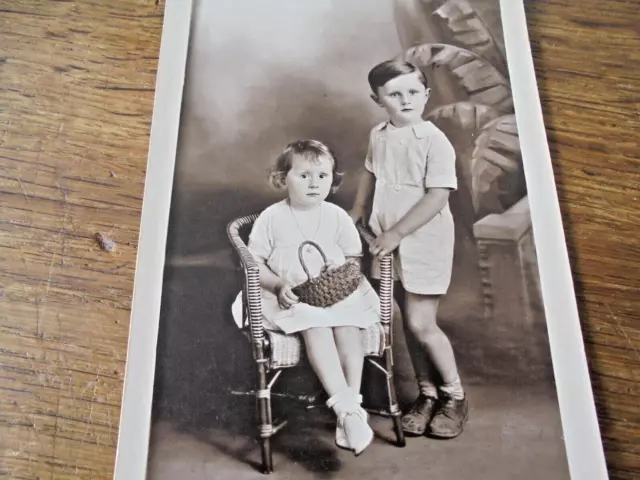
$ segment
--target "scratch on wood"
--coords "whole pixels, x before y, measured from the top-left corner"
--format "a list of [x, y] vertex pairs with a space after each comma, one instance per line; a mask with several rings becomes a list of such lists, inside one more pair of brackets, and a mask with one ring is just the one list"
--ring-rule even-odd
[[28, 204], [30, 204], [30, 200], [28, 195], [27, 194], [24, 186], [21, 180], [17, 175], [15, 178], [16, 180], [19, 184], [24, 197], [26, 200]]
[[[640, 353], [629, 336], [617, 317], [613, 312], [609, 304], [606, 304], [607, 309], [609, 310], [610, 316], [616, 323], [619, 329], [613, 328], [614, 332], [618, 333], [618, 329], [622, 334], [622, 335], [626, 340], [629, 345], [635, 353], [637, 359], [640, 360]], [[633, 369], [631, 373], [636, 373]]]

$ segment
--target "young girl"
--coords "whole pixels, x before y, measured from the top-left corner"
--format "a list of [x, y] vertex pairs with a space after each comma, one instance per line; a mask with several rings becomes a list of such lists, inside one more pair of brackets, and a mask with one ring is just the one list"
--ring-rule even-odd
[[[405, 291], [404, 308], [404, 322], [408, 345], [420, 389], [420, 395], [401, 422], [406, 433], [417, 435], [428, 434], [442, 438], [453, 438], [462, 432], [468, 413], [467, 398], [462, 388], [451, 343], [435, 321], [439, 299], [447, 291], [451, 276], [454, 240], [454, 224], [448, 204], [449, 192], [457, 188], [454, 149], [444, 134], [433, 124], [421, 118], [430, 94], [426, 79], [420, 70], [403, 61], [391, 60], [377, 65], [368, 73], [373, 100], [386, 111], [390, 119], [372, 129], [370, 136], [369, 149], [355, 202], [350, 214], [354, 222], [364, 219], [372, 194], [373, 201], [369, 225], [377, 236], [370, 249], [375, 257], [395, 251], [396, 275]], [[435, 386], [434, 368], [440, 382], [439, 390]]]
[[[330, 263], [339, 266], [348, 261], [358, 262], [362, 252], [358, 233], [348, 214], [336, 205], [324, 201], [326, 197], [338, 188], [341, 180], [336, 160], [328, 148], [319, 141], [307, 140], [290, 143], [277, 160], [271, 175], [271, 181], [277, 188], [286, 190], [287, 198], [265, 209], [255, 222], [249, 238], [248, 247], [260, 265], [260, 280], [263, 296], [262, 305], [266, 328], [290, 333], [299, 332], [304, 340], [308, 359], [329, 397], [327, 404], [337, 414], [336, 442], [338, 446], [352, 450], [357, 456], [372, 442], [373, 432], [367, 422], [366, 412], [362, 409], [360, 391], [364, 357], [359, 329], [365, 329], [379, 320], [379, 299], [370, 284], [364, 278], [357, 290], [347, 298], [328, 308], [318, 308], [300, 302], [292, 291], [293, 287], [308, 280], [298, 257], [298, 246], [309, 239], [322, 247]], [[324, 263], [318, 251], [312, 248], [304, 247], [304, 259], [312, 276], [317, 276]]]

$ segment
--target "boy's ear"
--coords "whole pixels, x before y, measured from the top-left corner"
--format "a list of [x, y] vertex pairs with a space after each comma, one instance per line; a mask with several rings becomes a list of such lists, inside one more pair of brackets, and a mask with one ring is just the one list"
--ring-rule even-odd
[[373, 93], [370, 96], [370, 97], [377, 105], [382, 107], [383, 106], [381, 103], [380, 99], [377, 94]]
[[426, 96], [429, 97], [431, 93], [431, 88], [427, 88], [426, 91]]

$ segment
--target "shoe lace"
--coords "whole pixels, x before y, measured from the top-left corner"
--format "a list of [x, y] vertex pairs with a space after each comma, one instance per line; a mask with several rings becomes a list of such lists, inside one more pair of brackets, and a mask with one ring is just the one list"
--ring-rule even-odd
[[411, 407], [409, 411], [411, 413], [415, 413], [424, 414], [425, 409], [428, 407], [430, 402], [435, 402], [435, 399], [429, 397], [422, 394]]
[[436, 413], [439, 415], [443, 415], [447, 417], [452, 420], [456, 419], [455, 412], [456, 414], [456, 400], [452, 397], [447, 397], [445, 401], [441, 405], [440, 410]]

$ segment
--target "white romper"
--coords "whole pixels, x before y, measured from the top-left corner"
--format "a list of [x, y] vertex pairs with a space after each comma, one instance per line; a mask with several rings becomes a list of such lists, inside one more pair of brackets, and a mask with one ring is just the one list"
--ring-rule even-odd
[[[344, 300], [330, 307], [320, 308], [301, 303], [296, 304], [288, 309], [283, 309], [279, 306], [276, 295], [262, 288], [262, 305], [265, 329], [280, 330], [288, 334], [316, 327], [355, 326], [361, 328], [366, 328], [380, 320], [379, 305], [379, 297], [364, 277], [357, 291]], [[265, 209], [254, 223], [248, 243], [249, 249], [257, 261], [263, 262], [277, 275], [295, 286], [308, 279], [298, 258], [298, 246], [306, 240], [299, 228], [286, 199]], [[324, 201], [321, 205], [320, 223], [316, 236], [311, 240], [320, 245], [328, 259], [338, 266], [343, 264], [347, 257], [362, 256], [362, 245], [357, 231], [351, 219], [342, 208]], [[317, 276], [324, 264], [321, 255], [313, 249], [303, 255], [312, 277]], [[238, 295], [232, 307], [233, 316], [238, 325], [242, 325], [242, 295]]]
[[[430, 122], [399, 128], [394, 127], [390, 122], [385, 122], [372, 129], [367, 157], [365, 163], [366, 168], [375, 175], [376, 179], [370, 227], [378, 235], [394, 226], [425, 194], [427, 189], [436, 187], [454, 190], [458, 187], [455, 169], [455, 150], [443, 132]], [[448, 204], [428, 223], [403, 239], [396, 252], [394, 273], [407, 291], [419, 294], [441, 295], [446, 293], [450, 283], [453, 260], [454, 240], [454, 226], [453, 219]], [[372, 276], [378, 277], [378, 264], [374, 262]]]

